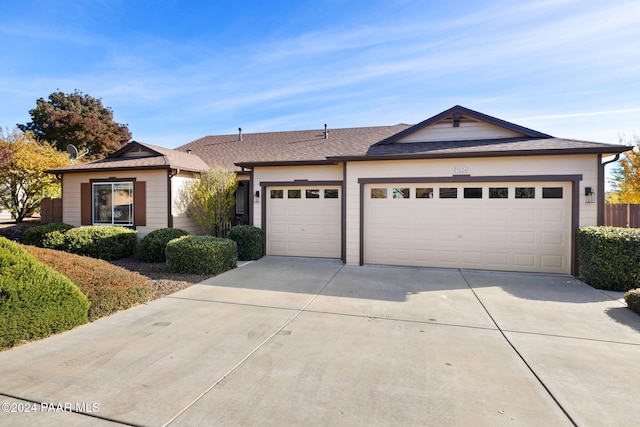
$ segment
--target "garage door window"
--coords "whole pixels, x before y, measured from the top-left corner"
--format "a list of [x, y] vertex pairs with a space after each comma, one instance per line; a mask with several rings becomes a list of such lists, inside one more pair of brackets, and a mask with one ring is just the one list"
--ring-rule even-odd
[[385, 188], [372, 188], [371, 191], [371, 198], [374, 199], [386, 199], [387, 197], [387, 189]]
[[515, 198], [518, 199], [534, 199], [535, 197], [535, 187], [516, 187], [515, 192]]
[[325, 189], [324, 192], [324, 198], [327, 199], [337, 199], [338, 197], [338, 189]]
[[393, 191], [393, 198], [396, 199], [406, 199], [410, 198], [410, 189], [408, 188], [394, 188]]
[[301, 197], [301, 190], [299, 189], [289, 189], [288, 192], [288, 198], [291, 199], [300, 199]]
[[316, 199], [320, 198], [320, 190], [318, 189], [309, 189], [305, 190], [305, 197], [308, 199]]
[[561, 187], [543, 187], [542, 197], [545, 199], [562, 199], [563, 197], [563, 188]]
[[490, 187], [489, 190], [489, 198], [492, 199], [504, 199], [508, 198], [508, 188], [506, 187]]
[[416, 198], [433, 198], [433, 188], [416, 188]]
[[270, 190], [270, 198], [273, 199], [282, 199], [283, 197], [283, 190], [281, 189], [274, 189]]
[[467, 199], [481, 199], [482, 197], [482, 188], [464, 188], [464, 198]]
[[440, 188], [439, 191], [439, 198], [442, 199], [453, 199], [457, 198], [457, 188]]

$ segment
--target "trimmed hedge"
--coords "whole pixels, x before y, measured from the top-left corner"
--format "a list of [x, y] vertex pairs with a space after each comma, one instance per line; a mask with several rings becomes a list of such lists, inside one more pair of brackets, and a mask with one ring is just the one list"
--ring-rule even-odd
[[183, 236], [169, 242], [166, 247], [166, 255], [167, 265], [170, 271], [176, 273], [219, 274], [225, 271], [235, 268], [237, 264], [237, 245], [233, 240], [209, 236]]
[[618, 291], [625, 291], [640, 287], [640, 229], [634, 229], [610, 227], [585, 227], [578, 230], [576, 236], [576, 244], [580, 273], [585, 282], [595, 288]]
[[136, 305], [149, 302], [152, 292], [151, 284], [148, 278], [139, 274], [111, 264], [105, 261], [83, 256], [76, 255], [54, 250], [31, 247], [26, 247], [27, 251], [43, 263], [59, 272], [74, 282], [87, 297], [90, 303], [88, 314], [89, 321], [112, 314], [118, 311], [126, 309]]
[[26, 245], [31, 245], [43, 248], [58, 249], [64, 248], [65, 242], [64, 233], [73, 228], [73, 226], [65, 223], [51, 223], [37, 226], [26, 229], [23, 234], [22, 243]]
[[119, 226], [85, 226], [68, 230], [65, 234], [65, 240], [64, 251], [79, 255], [83, 255], [104, 260], [113, 260], [130, 256], [134, 254], [136, 250], [137, 242], [136, 231], [131, 229]]
[[148, 262], [165, 262], [166, 260], [165, 251], [167, 243], [174, 239], [191, 234], [183, 229], [166, 228], [154, 230], [154, 231], [148, 234], [142, 239], [138, 248], [138, 258], [143, 261]]
[[624, 298], [627, 304], [628, 308], [634, 311], [640, 315], [640, 289], [634, 289], [626, 292]]
[[228, 234], [228, 238], [236, 242], [238, 249], [238, 259], [243, 260], [256, 260], [264, 256], [264, 231], [260, 228], [247, 225], [239, 225], [231, 228]]
[[40, 338], [69, 329], [87, 322], [87, 315], [89, 303], [86, 297], [68, 278], [39, 262], [19, 245], [4, 238], [0, 238], [0, 347], [10, 347], [24, 340]]

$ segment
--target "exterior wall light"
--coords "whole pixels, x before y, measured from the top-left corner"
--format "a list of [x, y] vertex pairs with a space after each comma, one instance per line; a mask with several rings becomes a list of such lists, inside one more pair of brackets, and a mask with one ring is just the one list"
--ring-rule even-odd
[[595, 194], [595, 192], [592, 187], [585, 187], [585, 191], [586, 203], [595, 203], [596, 199]]

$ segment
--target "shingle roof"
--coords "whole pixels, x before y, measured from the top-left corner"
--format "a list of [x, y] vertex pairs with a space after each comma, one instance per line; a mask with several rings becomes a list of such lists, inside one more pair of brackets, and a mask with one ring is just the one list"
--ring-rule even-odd
[[[382, 156], [411, 156], [416, 157], [421, 155], [428, 156], [452, 156], [465, 155], [470, 157], [488, 155], [549, 154], [564, 152], [568, 154], [591, 153], [612, 154], [627, 151], [630, 147], [586, 141], [550, 137], [544, 138], [534, 138], [524, 137], [522, 138], [510, 138], [475, 140], [432, 142], [400, 143], [386, 144], [375, 144], [368, 149], [363, 159]], [[339, 156], [333, 159], [349, 158], [354, 156]]]
[[204, 137], [179, 147], [175, 150], [182, 151], [190, 150], [201, 158], [211, 167], [220, 166], [237, 169], [235, 163], [294, 162], [298, 161], [303, 162], [326, 161], [326, 157], [344, 155], [358, 155], [366, 153], [370, 146], [411, 126], [407, 124], [398, 124], [391, 126], [365, 127], [355, 128], [329, 129], [328, 138], [324, 139], [324, 129], [312, 130], [243, 134], [241, 141], [238, 134], [229, 135], [209, 136]]
[[[199, 172], [209, 169], [209, 166], [197, 156], [182, 151], [174, 150], [133, 141], [120, 149], [106, 158], [90, 162], [71, 165], [46, 171], [52, 173], [65, 173], [103, 170], [126, 169], [178, 169], [186, 171]], [[142, 155], [138, 157], [128, 157], [127, 154], [138, 150]]]

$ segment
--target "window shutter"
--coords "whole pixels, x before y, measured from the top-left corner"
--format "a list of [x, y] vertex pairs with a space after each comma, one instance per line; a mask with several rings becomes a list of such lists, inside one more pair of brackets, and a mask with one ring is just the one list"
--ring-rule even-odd
[[135, 181], [134, 186], [134, 226], [146, 226], [146, 182], [142, 181]]
[[86, 183], [81, 183], [81, 201], [80, 205], [81, 225], [92, 225], [92, 190], [91, 183]]

